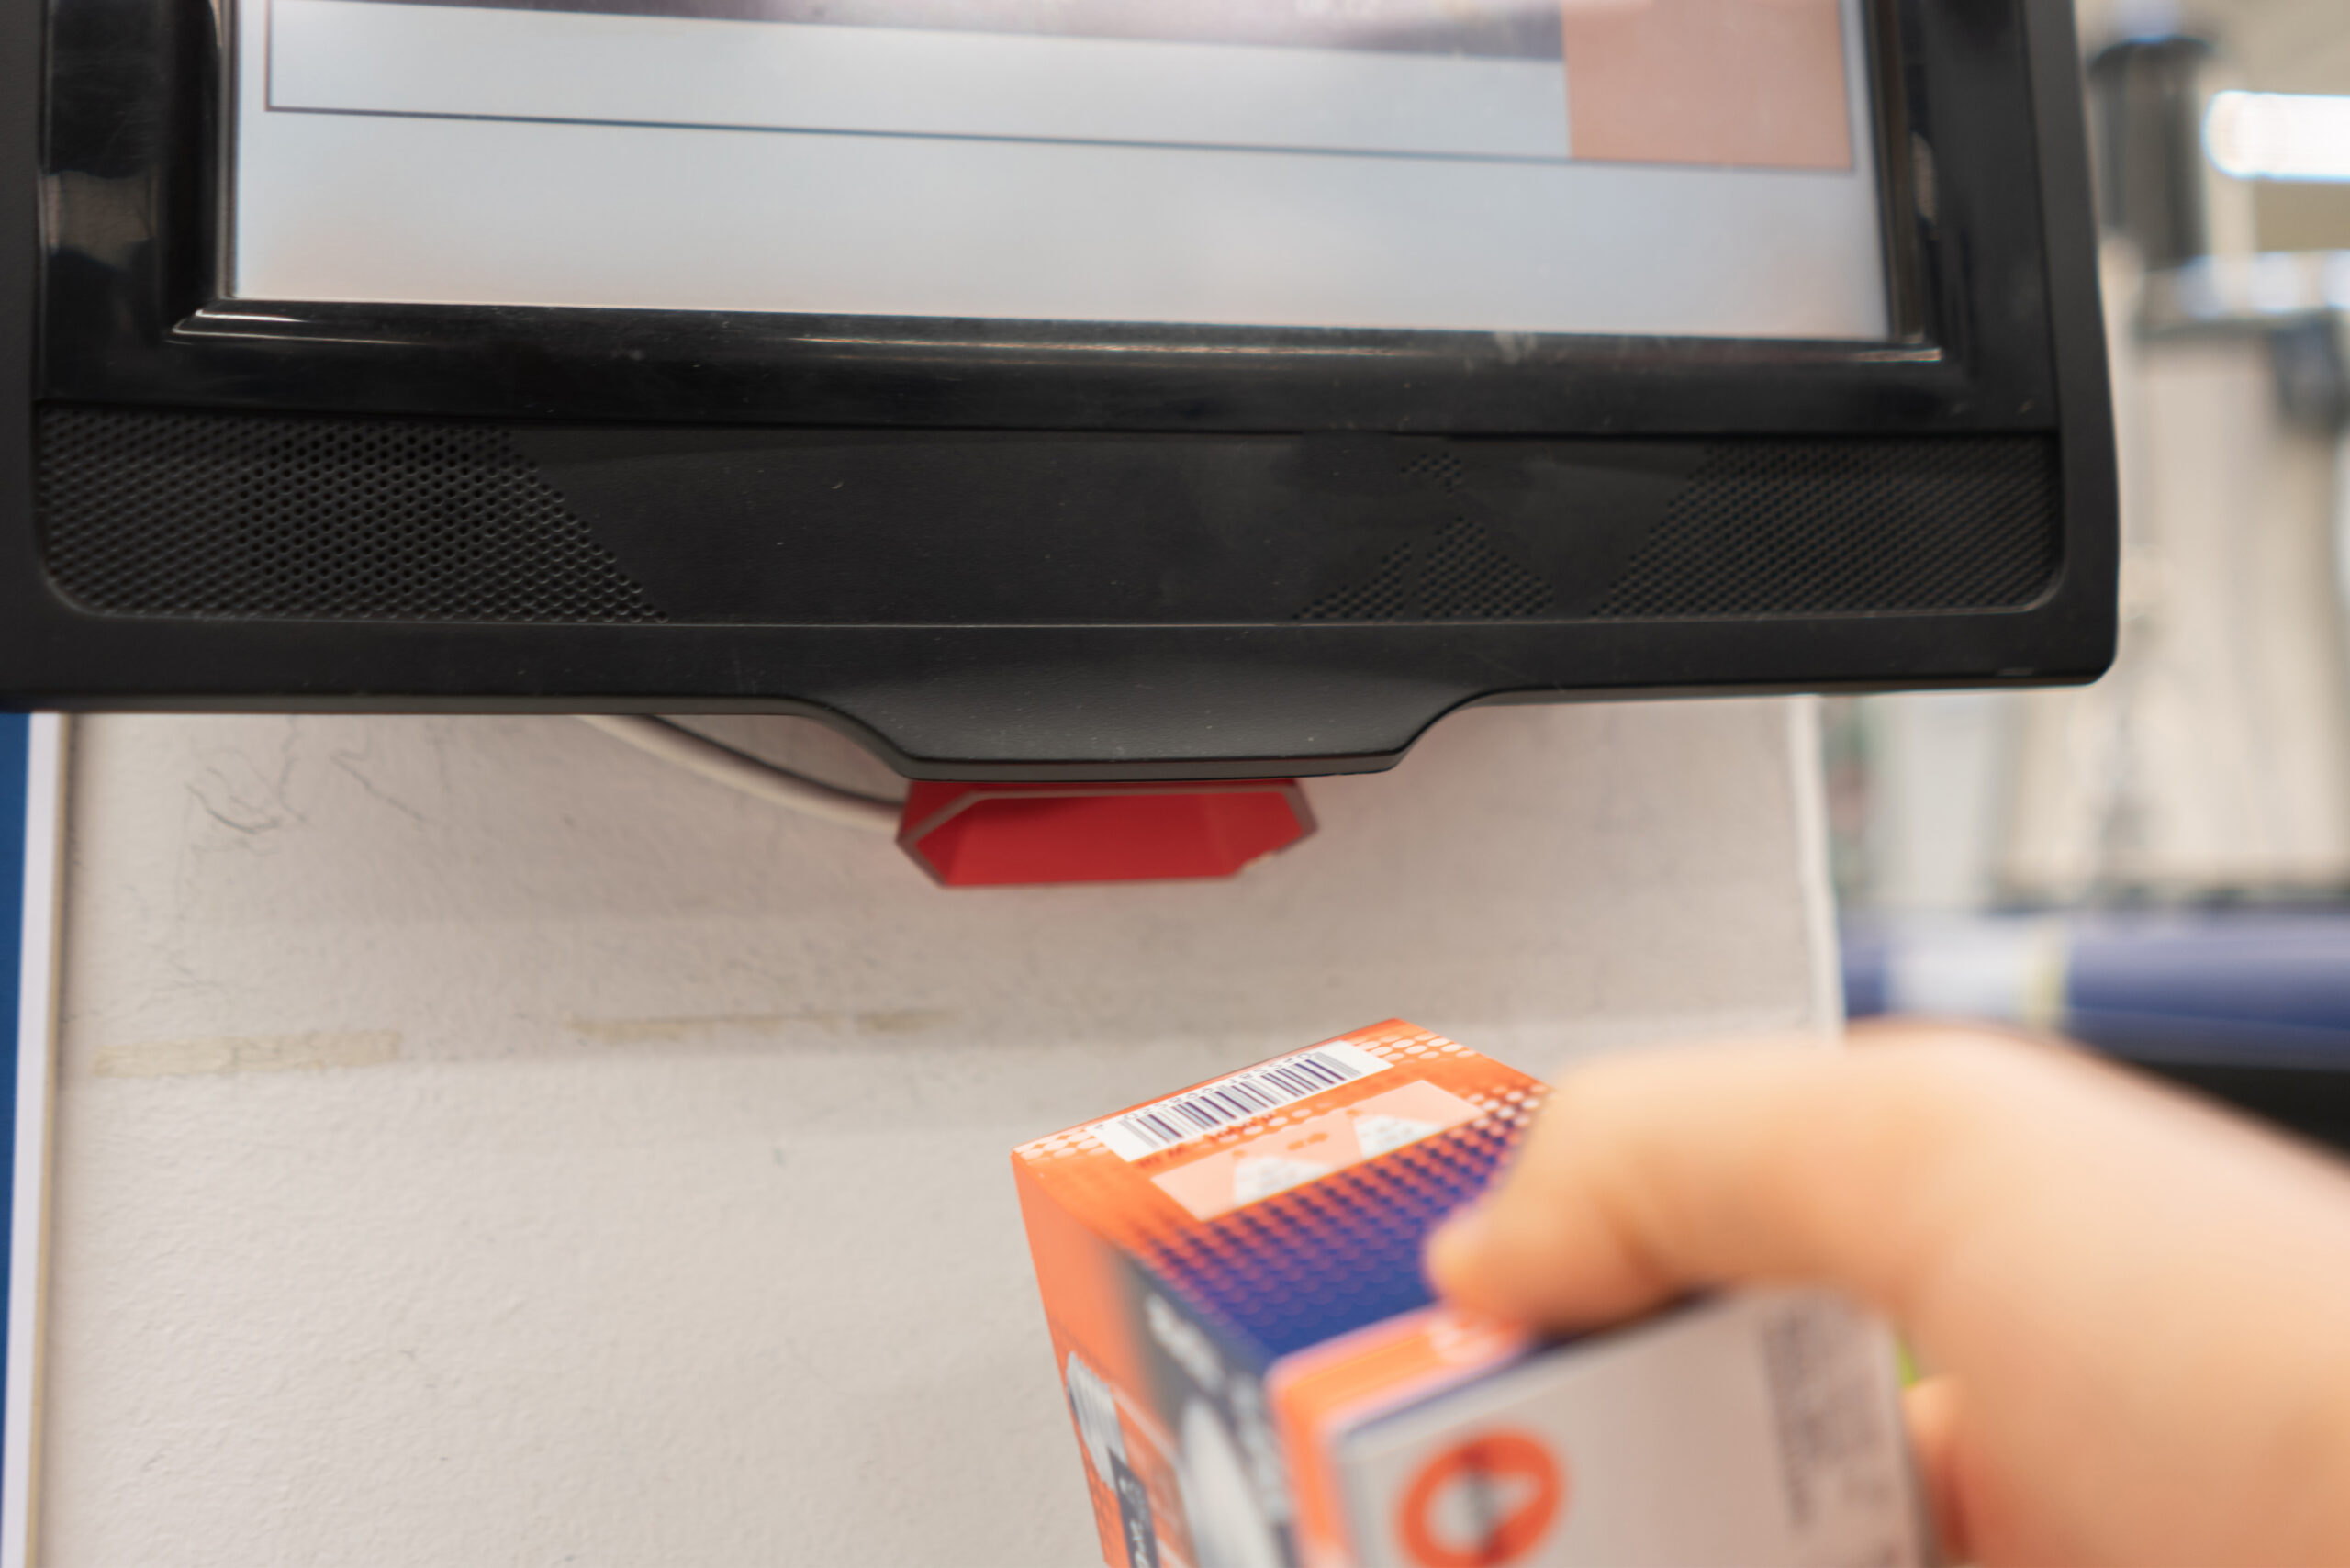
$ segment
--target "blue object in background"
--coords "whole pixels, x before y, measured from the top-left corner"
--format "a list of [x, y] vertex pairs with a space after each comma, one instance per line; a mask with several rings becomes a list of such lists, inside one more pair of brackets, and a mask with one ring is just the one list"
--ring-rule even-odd
[[1852, 921], [1845, 928], [1843, 963], [1847, 1011], [1855, 1017], [1897, 1011], [1972, 1016], [2057, 1030], [2119, 1057], [2151, 1063], [2350, 1071], [2350, 908], [2218, 908]]

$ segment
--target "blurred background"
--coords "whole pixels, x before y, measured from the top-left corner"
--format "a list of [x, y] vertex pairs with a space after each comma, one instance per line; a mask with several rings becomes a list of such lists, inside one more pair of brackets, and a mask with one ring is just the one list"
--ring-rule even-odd
[[2080, 690], [1910, 694], [1832, 700], [1824, 728], [1850, 1010], [1961, 1013], [2056, 1028], [2350, 1148], [2350, 5], [2342, 0], [2079, 0], [2078, 18], [2089, 89], [2123, 495], [2122, 615], [2119, 658], [2106, 680]]

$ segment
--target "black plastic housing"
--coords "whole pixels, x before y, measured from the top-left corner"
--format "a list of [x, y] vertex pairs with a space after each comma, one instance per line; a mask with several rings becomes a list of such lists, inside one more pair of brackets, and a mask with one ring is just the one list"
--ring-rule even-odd
[[2090, 679], [2111, 656], [2117, 498], [2076, 55], [2063, 0], [1886, 0], [1871, 17], [1895, 341], [1796, 342], [292, 303], [220, 297], [219, 24], [200, 0], [0, 0], [0, 702], [50, 707], [803, 711], [845, 728], [916, 778], [1199, 778], [1305, 774], [1386, 767], [1444, 711], [1476, 701]]

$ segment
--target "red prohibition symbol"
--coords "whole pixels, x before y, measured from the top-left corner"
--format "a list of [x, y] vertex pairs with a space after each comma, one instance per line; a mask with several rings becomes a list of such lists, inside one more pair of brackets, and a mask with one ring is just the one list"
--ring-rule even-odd
[[1505, 1430], [1483, 1433], [1435, 1455], [1423, 1464], [1405, 1491], [1399, 1511], [1399, 1535], [1416, 1568], [1503, 1568], [1524, 1562], [1541, 1543], [1562, 1508], [1565, 1488], [1562, 1467], [1546, 1444], [1526, 1432]]

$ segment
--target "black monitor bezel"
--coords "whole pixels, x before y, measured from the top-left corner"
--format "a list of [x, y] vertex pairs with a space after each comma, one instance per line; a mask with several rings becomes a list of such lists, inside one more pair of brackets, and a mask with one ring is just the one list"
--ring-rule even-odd
[[[2102, 670], [2114, 636], [2114, 473], [2076, 45], [2062, 0], [1872, 0], [1898, 340], [1816, 342], [1055, 325], [630, 311], [274, 304], [218, 297], [221, 46], [218, 15], [197, 0], [3, 0], [0, 18], [0, 700], [72, 707], [802, 711], [853, 730], [905, 770], [928, 777], [1233, 776], [1383, 766], [1443, 711], [1479, 700], [2075, 680]], [[46, 579], [32, 520], [31, 412], [39, 400], [153, 408], [472, 416], [488, 420], [1069, 431], [1369, 431], [1485, 436], [2057, 434], [2065, 515], [2062, 573], [2043, 598], [2024, 608], [1615, 623], [625, 627], [168, 620], [96, 616], [66, 601]]]

